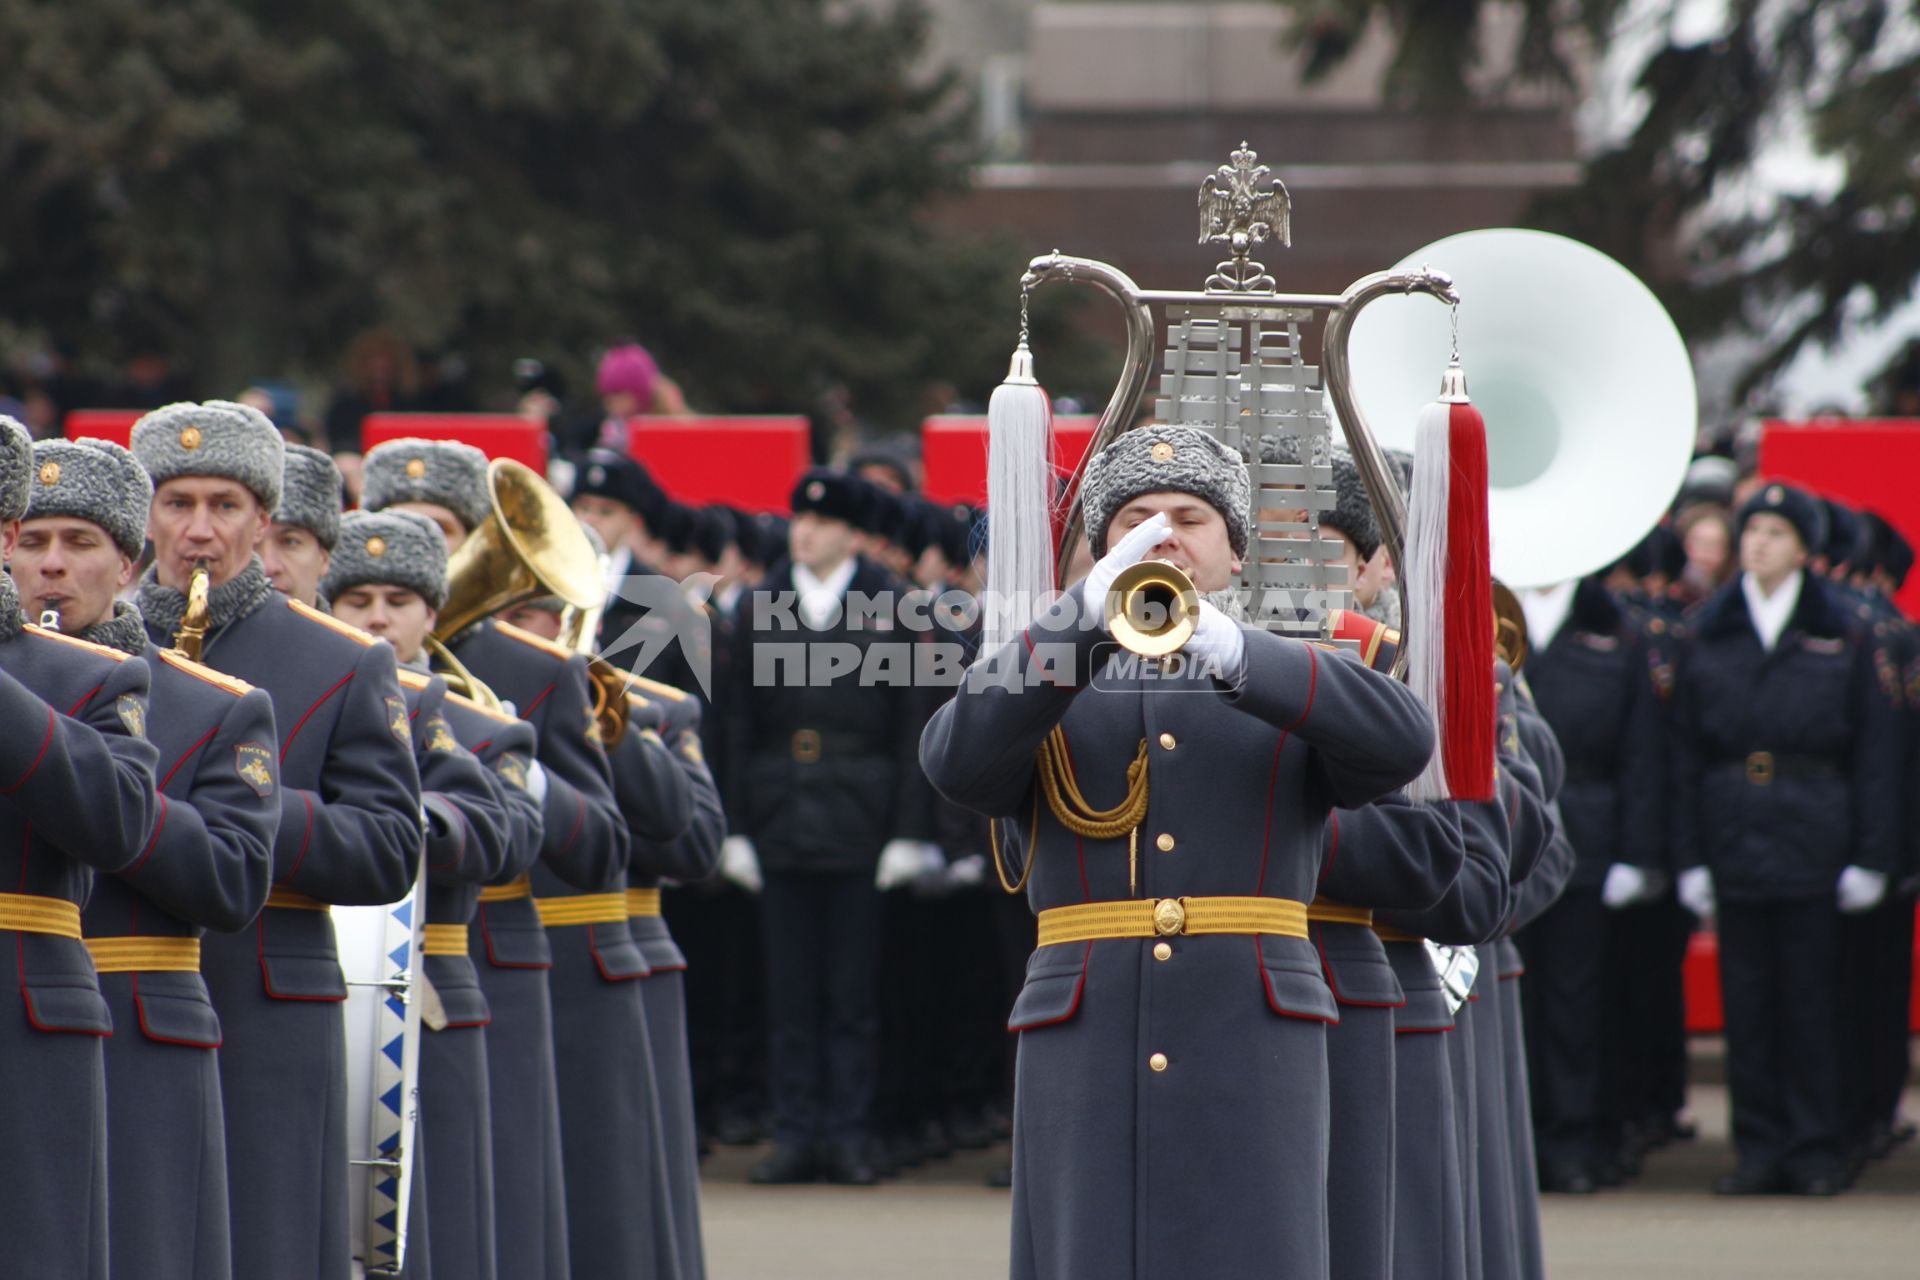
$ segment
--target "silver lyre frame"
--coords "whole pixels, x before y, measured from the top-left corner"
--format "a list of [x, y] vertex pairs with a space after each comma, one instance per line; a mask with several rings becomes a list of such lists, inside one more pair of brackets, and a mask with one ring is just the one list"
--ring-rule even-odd
[[[1095, 435], [1073, 472], [1067, 490], [1068, 510], [1059, 552], [1059, 577], [1063, 582], [1084, 522], [1078, 496], [1088, 461], [1131, 424], [1154, 364], [1153, 306], [1165, 307], [1170, 320], [1184, 308], [1201, 308], [1225, 321], [1286, 323], [1301, 311], [1325, 312], [1321, 359], [1324, 385], [1336, 408], [1343, 435], [1368, 494], [1384, 545], [1396, 566], [1404, 563], [1406, 512], [1398, 485], [1352, 393], [1348, 342], [1355, 317], [1368, 304], [1388, 294], [1426, 294], [1452, 306], [1460, 301], [1449, 275], [1432, 269], [1377, 272], [1355, 281], [1340, 295], [1278, 293], [1262, 265], [1248, 260], [1249, 250], [1276, 230], [1285, 244], [1289, 209], [1284, 189], [1276, 180], [1271, 193], [1252, 193], [1252, 180], [1267, 175], [1245, 143], [1233, 156], [1243, 198], [1236, 208], [1218, 200], [1214, 217], [1207, 216], [1216, 178], [1209, 178], [1201, 193], [1202, 242], [1229, 242], [1234, 257], [1218, 266], [1202, 291], [1143, 290], [1119, 268], [1105, 262], [1053, 253], [1033, 258], [1020, 281], [1023, 293], [1054, 281], [1089, 284], [1105, 292], [1121, 306], [1127, 331], [1122, 375], [1101, 416]], [[1404, 667], [1406, 652], [1403, 645], [1395, 664], [1396, 675]], [[1233, 172], [1222, 167], [1219, 181]]]

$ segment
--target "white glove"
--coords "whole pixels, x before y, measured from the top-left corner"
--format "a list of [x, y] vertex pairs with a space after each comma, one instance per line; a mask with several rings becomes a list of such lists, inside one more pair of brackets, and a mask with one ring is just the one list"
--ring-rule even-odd
[[1859, 914], [1873, 910], [1884, 898], [1887, 882], [1885, 874], [1860, 867], [1849, 865], [1842, 870], [1837, 885], [1838, 907], [1844, 914]]
[[1239, 686], [1245, 673], [1245, 640], [1240, 626], [1213, 604], [1203, 600], [1200, 605], [1195, 632], [1182, 650], [1200, 669], [1231, 686]]
[[985, 881], [986, 857], [981, 854], [973, 854], [959, 859], [948, 865], [946, 872], [947, 886], [952, 889], [960, 889], [976, 887]]
[[923, 873], [927, 865], [929, 848], [937, 858], [937, 848], [920, 841], [895, 838], [888, 842], [881, 852], [875, 875], [875, 888], [885, 891], [914, 883]]
[[750, 893], [758, 893], [763, 887], [763, 879], [755, 850], [750, 838], [740, 835], [730, 835], [723, 840], [719, 861], [720, 875]]
[[1704, 919], [1713, 916], [1715, 908], [1714, 887], [1710, 870], [1705, 867], [1694, 867], [1681, 872], [1677, 881], [1677, 895], [1682, 904], [1697, 917]]
[[1108, 551], [1087, 574], [1084, 591], [1084, 607], [1104, 626], [1106, 600], [1115, 580], [1123, 570], [1143, 560], [1170, 532], [1170, 521], [1165, 513], [1155, 513], [1111, 546]]
[[530, 761], [527, 776], [527, 790], [537, 806], [543, 805], [549, 789], [547, 772], [538, 760]]
[[936, 897], [945, 894], [949, 887], [947, 876], [947, 859], [941, 847], [935, 842], [920, 842], [922, 865], [911, 886], [914, 893], [922, 897]]
[[1659, 895], [1665, 886], [1665, 878], [1661, 872], [1625, 863], [1615, 863], [1610, 866], [1601, 893], [1603, 905], [1610, 909], [1619, 909], [1651, 900]]

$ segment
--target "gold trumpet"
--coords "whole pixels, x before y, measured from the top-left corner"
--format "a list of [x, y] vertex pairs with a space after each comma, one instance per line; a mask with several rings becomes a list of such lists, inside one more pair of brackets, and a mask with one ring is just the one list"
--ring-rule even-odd
[[1162, 657], [1183, 648], [1197, 628], [1199, 601], [1197, 590], [1189, 575], [1166, 560], [1151, 559], [1127, 567], [1117, 575], [1104, 603], [1104, 614], [1108, 630], [1125, 649], [1145, 657]]
[[210, 610], [210, 562], [202, 558], [196, 562], [191, 572], [187, 593], [187, 602], [181, 623], [175, 633], [174, 652], [196, 663], [201, 660], [204, 638], [209, 624]]
[[[472, 682], [473, 676], [455, 663], [443, 642], [484, 617], [540, 596], [557, 596], [575, 611], [595, 610], [602, 602], [604, 580], [596, 553], [566, 503], [536, 472], [513, 460], [494, 459], [487, 470], [491, 513], [448, 559], [448, 597], [429, 645], [448, 671]], [[582, 626], [569, 635], [569, 647], [587, 657], [594, 694], [594, 717], [601, 742], [610, 749], [625, 731], [627, 705], [624, 682], [615, 668], [592, 654], [593, 633]]]

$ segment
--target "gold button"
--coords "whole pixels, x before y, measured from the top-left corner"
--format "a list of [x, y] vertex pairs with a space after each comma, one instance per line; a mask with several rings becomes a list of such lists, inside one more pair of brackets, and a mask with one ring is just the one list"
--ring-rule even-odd
[[1164, 1072], [1168, 1065], [1168, 1059], [1164, 1053], [1153, 1053], [1149, 1060], [1149, 1067], [1156, 1072]]
[[1149, 451], [1153, 461], [1164, 462], [1174, 458], [1175, 450], [1173, 445], [1164, 441], [1153, 443]]
[[1153, 954], [1156, 960], [1163, 961], [1170, 959], [1173, 953], [1170, 944], [1160, 941], [1153, 949]]
[[1170, 851], [1175, 847], [1175, 839], [1171, 834], [1163, 833], [1157, 837], [1156, 843], [1159, 850], [1163, 852]]
[[52, 486], [57, 484], [61, 473], [61, 469], [58, 463], [53, 461], [47, 461], [40, 467], [38, 475], [39, 483], [44, 486]]
[[202, 433], [197, 427], [189, 426], [182, 430], [179, 436], [179, 442], [182, 448], [189, 451], [197, 450], [202, 442]]
[[1159, 737], [1159, 742], [1162, 748], [1168, 750], [1174, 749], [1176, 745], [1176, 739], [1171, 733], [1163, 732]]
[[413, 479], [419, 479], [425, 476], [427, 469], [427, 465], [424, 459], [416, 457], [407, 461], [404, 469], [407, 477]]
[[373, 536], [366, 539], [365, 548], [369, 556], [376, 559], [383, 557], [387, 549], [385, 540], [378, 536]]

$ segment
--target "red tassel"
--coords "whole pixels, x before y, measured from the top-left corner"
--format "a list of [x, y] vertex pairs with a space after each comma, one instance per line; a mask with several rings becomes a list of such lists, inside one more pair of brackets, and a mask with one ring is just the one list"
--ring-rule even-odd
[[1493, 675], [1495, 657], [1488, 518], [1488, 474], [1486, 429], [1481, 414], [1471, 403], [1452, 403], [1448, 422], [1451, 471], [1449, 478], [1444, 653], [1446, 723], [1442, 728], [1441, 756], [1451, 795], [1459, 800], [1486, 801], [1494, 796], [1494, 763], [1497, 741], [1497, 709]]

